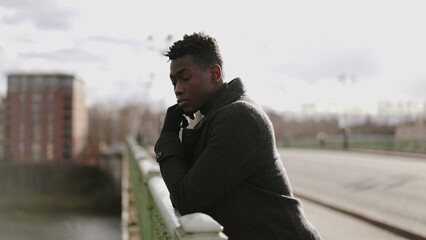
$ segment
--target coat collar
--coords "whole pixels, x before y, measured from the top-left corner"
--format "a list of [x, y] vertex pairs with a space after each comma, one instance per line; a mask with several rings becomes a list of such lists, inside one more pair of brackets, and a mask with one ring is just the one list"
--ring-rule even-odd
[[241, 96], [245, 94], [246, 90], [240, 78], [236, 78], [234, 79], [228, 83], [224, 83], [220, 88], [203, 106], [200, 110], [201, 114], [206, 115], [210, 112], [211, 112], [233, 102]]

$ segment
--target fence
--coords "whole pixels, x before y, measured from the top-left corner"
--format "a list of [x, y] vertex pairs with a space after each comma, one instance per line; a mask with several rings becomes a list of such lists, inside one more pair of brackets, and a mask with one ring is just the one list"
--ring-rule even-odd
[[[381, 150], [386, 151], [403, 152], [421, 154], [426, 154], [426, 141], [418, 140], [396, 140], [393, 136], [367, 135], [350, 135], [348, 141], [348, 147], [354, 149]], [[313, 138], [295, 139], [287, 140], [283, 146], [288, 147], [313, 148], [343, 149], [343, 136], [329, 136], [328, 138], [323, 140], [322, 142], [317, 139]]]
[[135, 196], [135, 201], [141, 238], [144, 240], [158, 240], [162, 239], [181, 240], [216, 240], [229, 239], [222, 233], [223, 227], [208, 215], [201, 213], [197, 213], [181, 216], [174, 209], [170, 200], [168, 190], [161, 176], [159, 168], [156, 163], [143, 147], [139, 145], [133, 137], [126, 138], [128, 157], [130, 178]]

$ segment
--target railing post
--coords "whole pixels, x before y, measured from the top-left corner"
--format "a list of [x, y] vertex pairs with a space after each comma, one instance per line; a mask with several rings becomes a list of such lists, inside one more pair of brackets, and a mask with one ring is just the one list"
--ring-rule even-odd
[[179, 240], [195, 240], [193, 239], [202, 240], [224, 240], [228, 239], [227, 236], [222, 233], [223, 227], [212, 218], [208, 215], [201, 213], [194, 213], [192, 214], [184, 215], [178, 219], [179, 223], [180, 223], [180, 227], [176, 228], [174, 234], [174, 239]]

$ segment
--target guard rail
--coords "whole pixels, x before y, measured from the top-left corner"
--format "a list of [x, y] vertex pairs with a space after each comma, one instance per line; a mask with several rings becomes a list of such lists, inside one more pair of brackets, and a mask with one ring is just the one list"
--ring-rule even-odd
[[169, 192], [161, 176], [159, 166], [141, 145], [138, 144], [134, 137], [130, 136], [126, 138], [127, 152], [128, 150], [127, 159], [129, 168], [130, 178], [135, 196], [135, 204], [137, 213], [140, 235], [143, 240], [157, 240], [161, 239], [174, 240], [220, 240], [229, 239], [223, 232], [223, 227], [208, 215], [201, 213], [195, 213], [181, 216], [173, 207], [169, 197]]

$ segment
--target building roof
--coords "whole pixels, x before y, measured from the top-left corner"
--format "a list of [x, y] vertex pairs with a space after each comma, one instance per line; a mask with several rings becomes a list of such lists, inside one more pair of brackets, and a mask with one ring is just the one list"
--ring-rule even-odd
[[72, 74], [65, 73], [61, 72], [19, 72], [15, 73], [12, 73], [8, 74], [8, 77], [27, 77], [42, 76], [44, 77], [49, 76], [49, 77], [51, 76], [71, 78], [75, 78], [76, 77]]

